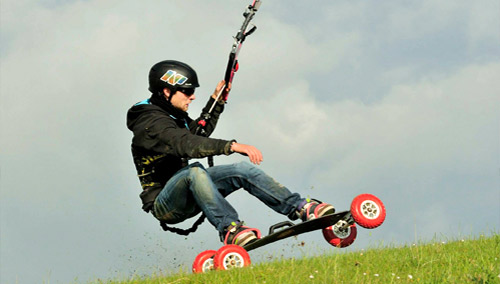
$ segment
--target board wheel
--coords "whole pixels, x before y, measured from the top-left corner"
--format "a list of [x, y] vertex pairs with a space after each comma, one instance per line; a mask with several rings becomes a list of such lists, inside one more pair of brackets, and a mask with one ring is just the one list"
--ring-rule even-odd
[[363, 227], [368, 229], [372, 229], [377, 227], [381, 225], [384, 221], [386, 216], [386, 212], [384, 204], [375, 196], [371, 194], [361, 194], [354, 198], [351, 204], [350, 210], [353, 218], [356, 223]]
[[348, 225], [346, 221], [342, 220], [335, 224], [324, 229], [322, 231], [325, 240], [333, 246], [337, 247], [342, 248], [346, 247], [350, 245], [355, 241], [357, 234], [357, 229], [355, 224]]
[[236, 245], [230, 244], [232, 245], [227, 245], [220, 248], [216, 253], [214, 257], [214, 265], [215, 269], [222, 270], [226, 270], [234, 268], [239, 268], [249, 266], [251, 262], [250, 257], [247, 251], [243, 247]]
[[204, 273], [215, 269], [213, 259], [217, 251], [213, 250], [208, 250], [198, 254], [193, 263], [192, 270], [195, 273]]

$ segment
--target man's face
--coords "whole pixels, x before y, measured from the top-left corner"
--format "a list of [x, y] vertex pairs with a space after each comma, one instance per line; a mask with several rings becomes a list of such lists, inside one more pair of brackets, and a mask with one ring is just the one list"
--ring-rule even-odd
[[[185, 112], [187, 112], [190, 103], [196, 98], [194, 93], [194, 89], [183, 89], [179, 88], [170, 101], [173, 106]], [[165, 88], [164, 93], [167, 99], [170, 95], [170, 91], [169, 90]]]

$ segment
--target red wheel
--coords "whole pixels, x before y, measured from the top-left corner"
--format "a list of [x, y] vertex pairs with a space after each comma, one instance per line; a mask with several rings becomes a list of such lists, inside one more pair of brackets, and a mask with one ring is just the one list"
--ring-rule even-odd
[[384, 206], [382, 202], [376, 196], [369, 194], [361, 194], [354, 198], [351, 204], [351, 209], [350, 209], [352, 216], [356, 223], [363, 227], [368, 229], [372, 229], [377, 227], [381, 225], [384, 221], [386, 216], [386, 211]]
[[213, 250], [208, 250], [199, 254], [195, 259], [193, 263], [192, 269], [194, 273], [204, 273], [214, 269], [214, 267], [213, 258], [217, 251]]
[[333, 246], [341, 248], [346, 247], [350, 245], [355, 241], [357, 234], [357, 229], [355, 225], [356, 224], [348, 225], [346, 221], [341, 220], [334, 225], [326, 228], [322, 230], [323, 235], [326, 241]]
[[249, 266], [251, 262], [250, 257], [248, 253], [245, 249], [240, 246], [236, 245], [226, 245], [219, 249], [216, 253], [214, 257], [214, 268], [221, 270], [226, 270], [238, 267], [239, 268]]

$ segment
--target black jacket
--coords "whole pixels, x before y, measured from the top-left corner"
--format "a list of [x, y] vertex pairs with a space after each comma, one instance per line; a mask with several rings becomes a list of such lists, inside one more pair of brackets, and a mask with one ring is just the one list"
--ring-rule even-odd
[[[151, 210], [154, 201], [166, 183], [178, 170], [187, 165], [187, 158], [201, 158], [214, 155], [228, 155], [232, 153], [230, 149], [232, 141], [215, 139], [194, 135], [199, 119], [193, 121], [186, 113], [174, 108], [169, 103], [154, 104], [158, 99], [153, 98], [137, 103], [129, 109], [127, 115], [127, 126], [133, 133], [131, 149], [134, 161], [143, 190], [140, 195], [143, 204], [143, 208], [147, 213]], [[220, 114], [224, 108], [224, 103], [217, 103], [205, 128], [207, 137], [213, 132]], [[215, 100], [211, 97], [202, 112], [206, 114]]]

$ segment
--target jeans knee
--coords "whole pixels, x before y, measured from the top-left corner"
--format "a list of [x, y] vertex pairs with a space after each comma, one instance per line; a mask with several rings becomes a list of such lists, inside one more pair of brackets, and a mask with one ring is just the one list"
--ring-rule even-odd
[[214, 194], [215, 186], [212, 181], [210, 176], [206, 169], [200, 163], [196, 163], [189, 168], [188, 175], [188, 179], [189, 188], [194, 195], [196, 199], [210, 200]]
[[205, 178], [209, 175], [203, 165], [197, 162], [189, 166], [188, 172], [188, 176], [192, 179], [197, 180], [201, 178]]

